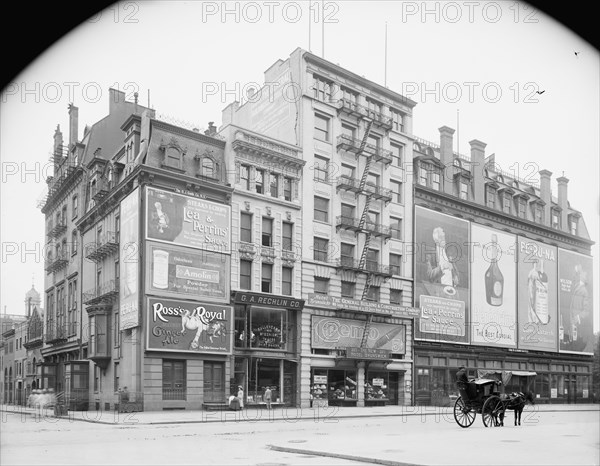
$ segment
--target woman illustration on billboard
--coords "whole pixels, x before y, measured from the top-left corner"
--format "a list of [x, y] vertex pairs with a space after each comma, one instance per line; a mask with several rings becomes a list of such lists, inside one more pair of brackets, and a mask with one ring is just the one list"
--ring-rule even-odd
[[571, 285], [571, 295], [569, 315], [570, 322], [565, 332], [568, 344], [578, 347], [573, 350], [582, 350], [586, 343], [578, 333], [578, 329], [584, 328], [587, 325], [592, 326], [587, 321], [590, 315], [591, 304], [589, 292], [587, 288], [587, 273], [579, 263], [575, 267], [575, 275]]
[[427, 276], [430, 281], [454, 288], [458, 286], [460, 281], [459, 273], [452, 259], [448, 257], [446, 246], [446, 238], [443, 228], [438, 227], [433, 230], [433, 237], [436, 247], [436, 252], [435, 257], [431, 256], [427, 256], [426, 260], [427, 264]]

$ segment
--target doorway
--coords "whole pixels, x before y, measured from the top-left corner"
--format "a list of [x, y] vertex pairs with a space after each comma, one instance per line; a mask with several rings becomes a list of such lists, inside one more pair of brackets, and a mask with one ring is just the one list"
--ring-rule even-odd
[[218, 362], [212, 362], [204, 361], [204, 383], [203, 390], [204, 402], [223, 402], [225, 399], [225, 385], [224, 380], [225, 370], [224, 363]]

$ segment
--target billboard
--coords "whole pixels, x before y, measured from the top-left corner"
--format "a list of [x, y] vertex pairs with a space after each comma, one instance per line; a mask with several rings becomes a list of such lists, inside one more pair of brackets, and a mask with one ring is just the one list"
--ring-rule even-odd
[[230, 253], [231, 241], [231, 211], [230, 206], [217, 203], [198, 198], [148, 187], [146, 191], [146, 238], [152, 240], [199, 249], [203, 249], [221, 253]]
[[558, 351], [558, 324], [557, 299], [558, 291], [557, 268], [557, 248], [543, 243], [519, 236], [517, 240], [518, 254], [518, 348], [525, 349], [547, 351]]
[[591, 257], [565, 250], [558, 249], [558, 258], [559, 302], [559, 351], [565, 352], [594, 354], [593, 318], [593, 288], [592, 284], [593, 262]]
[[229, 301], [230, 275], [230, 256], [210, 251], [198, 250], [160, 243], [152, 243], [148, 242], [146, 250], [146, 290], [148, 294], [157, 294], [170, 297], [188, 299], [199, 298], [218, 301]]
[[417, 206], [415, 212], [415, 306], [420, 308], [420, 316], [415, 320], [415, 339], [460, 343], [469, 343], [468, 325], [469, 305], [469, 222]]
[[[356, 320], [333, 317], [325, 317], [312, 315], [312, 339], [311, 344], [312, 348], [329, 349], [335, 349], [360, 348], [365, 328], [366, 322]], [[406, 350], [406, 329], [404, 325], [380, 323], [372, 322], [370, 326], [366, 344], [364, 348], [374, 350], [385, 350], [397, 354], [404, 354]]]
[[214, 354], [232, 354], [232, 307], [225, 305], [208, 304], [201, 302], [194, 302], [156, 298], [147, 298], [147, 344], [146, 349], [159, 351]]
[[516, 322], [517, 316], [516, 283], [516, 236], [494, 229], [485, 227], [475, 224], [471, 224], [472, 261], [471, 266], [471, 344], [491, 346], [517, 348], [517, 327]]
[[120, 278], [119, 283], [119, 323], [120, 331], [140, 326], [139, 311], [139, 267], [140, 261], [139, 214], [140, 206], [139, 189], [135, 189], [120, 202], [120, 225], [119, 240], [122, 250], [122, 255], [119, 265]]

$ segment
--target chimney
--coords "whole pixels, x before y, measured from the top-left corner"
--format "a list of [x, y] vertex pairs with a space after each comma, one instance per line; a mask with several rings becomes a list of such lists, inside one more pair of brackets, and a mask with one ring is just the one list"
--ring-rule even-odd
[[474, 200], [476, 203], [483, 204], [485, 203], [485, 181], [484, 177], [485, 159], [485, 150], [486, 144], [476, 139], [469, 142], [471, 149], [471, 158], [473, 182], [473, 186]]
[[208, 124], [208, 128], [205, 132], [205, 135], [210, 136], [215, 136], [215, 135], [217, 132], [217, 128], [214, 124], [214, 122], [209, 122]]
[[230, 124], [234, 124], [236, 113], [239, 108], [239, 101], [234, 101], [222, 110], [222, 128]]
[[569, 181], [566, 177], [562, 176], [557, 178], [558, 192], [558, 204], [561, 209], [561, 226], [564, 231], [569, 231], [568, 218], [568, 207], [567, 186]]
[[447, 126], [443, 126], [438, 129], [440, 133], [440, 159], [444, 167], [443, 178], [443, 188], [445, 193], [449, 194], [453, 194], [454, 190], [454, 164], [453, 141], [453, 135], [455, 130]]
[[54, 176], [57, 176], [58, 167], [62, 161], [63, 145], [63, 135], [60, 129], [60, 125], [57, 125], [54, 135], [53, 161], [54, 165]]
[[551, 190], [551, 178], [552, 172], [544, 169], [539, 172], [540, 178], [540, 196], [543, 202], [545, 203], [544, 208], [544, 223], [547, 225], [551, 225], [551, 207], [552, 203]]
[[76, 107], [72, 104], [69, 104], [69, 148], [76, 144], [78, 140], [78, 107]]
[[109, 114], [113, 114], [115, 112], [119, 105], [125, 102], [125, 93], [116, 89], [110, 88], [109, 91]]

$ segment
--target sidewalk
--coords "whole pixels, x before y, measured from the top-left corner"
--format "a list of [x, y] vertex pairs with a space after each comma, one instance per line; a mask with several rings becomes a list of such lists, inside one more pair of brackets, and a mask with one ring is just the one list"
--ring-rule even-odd
[[[453, 414], [453, 407], [421, 406], [387, 406], [385, 407], [347, 407], [311, 408], [281, 407], [269, 411], [265, 409], [246, 409], [239, 411], [214, 411], [192, 410], [152, 411], [129, 413], [119, 413], [112, 411], [72, 411], [65, 415], [60, 417], [70, 421], [80, 421], [107, 424], [150, 425], [219, 422], [272, 422], [276, 421], [293, 422], [300, 420], [323, 422], [331, 422], [337, 419], [352, 418], [388, 417], [409, 416], [440, 416], [452, 418]], [[533, 406], [526, 406], [525, 411], [551, 412], [572, 411], [600, 411], [600, 404], [538, 404]], [[10, 415], [30, 416], [35, 413], [33, 408], [2, 404], [1, 411], [3, 420]], [[44, 413], [44, 418], [51, 418], [55, 421], [54, 410], [49, 408]]]

